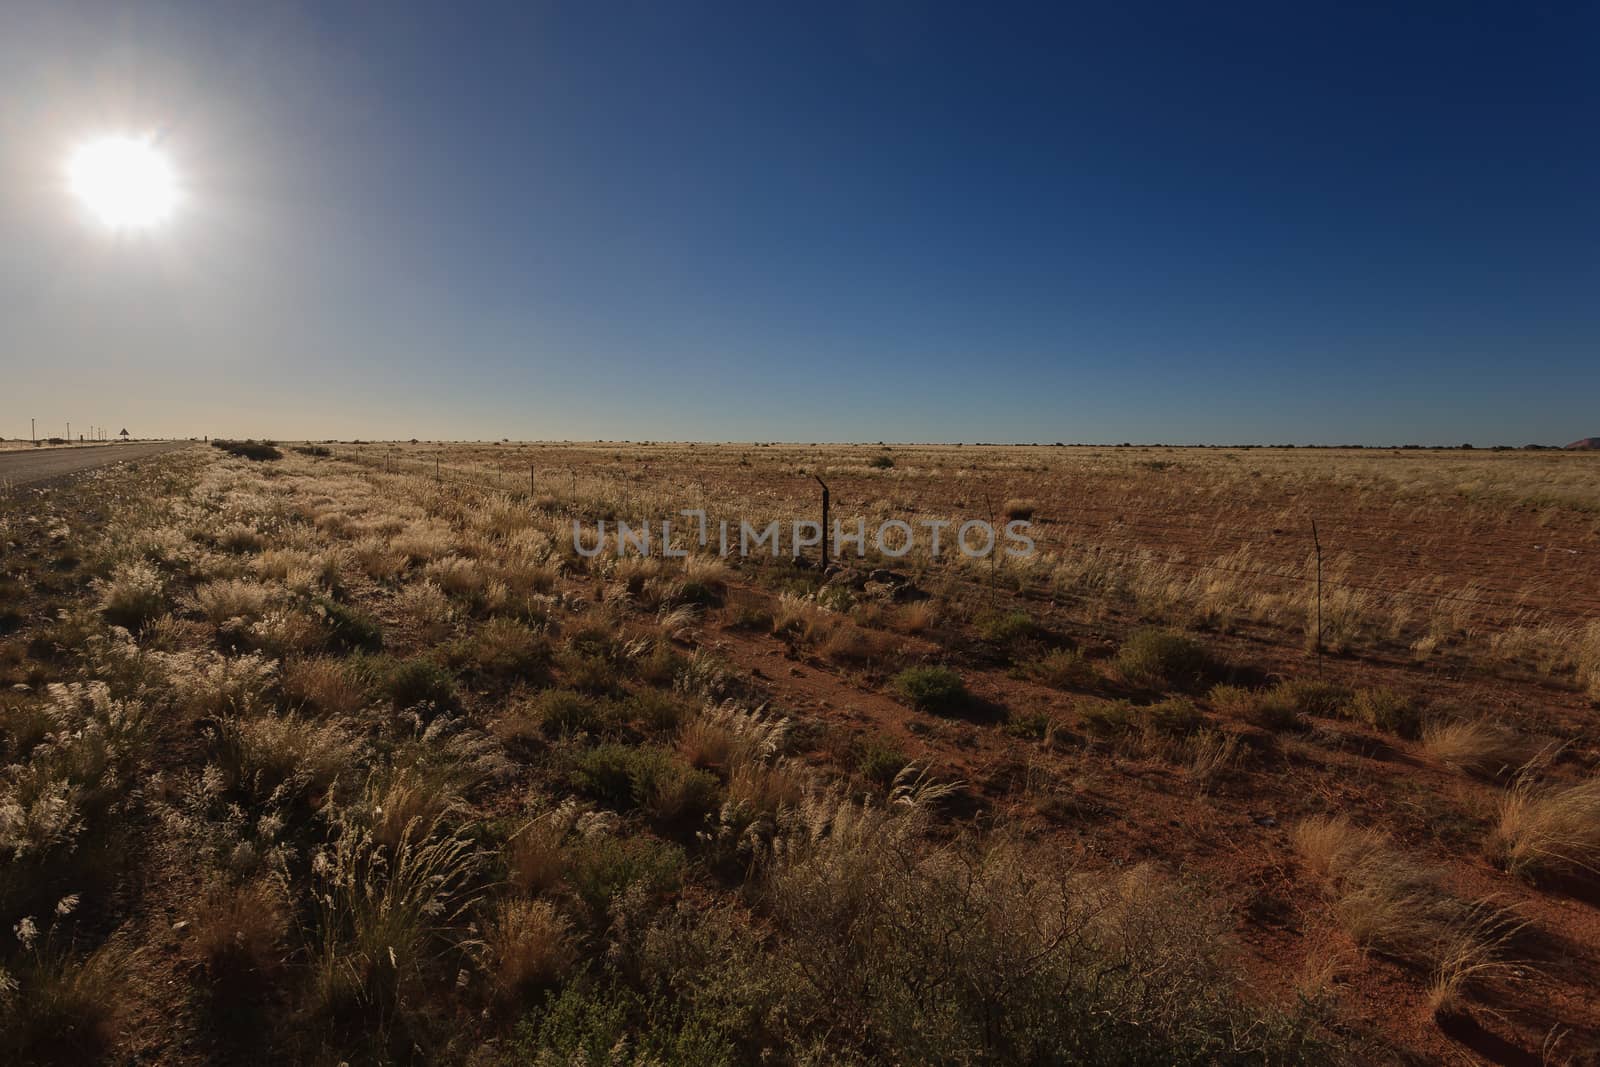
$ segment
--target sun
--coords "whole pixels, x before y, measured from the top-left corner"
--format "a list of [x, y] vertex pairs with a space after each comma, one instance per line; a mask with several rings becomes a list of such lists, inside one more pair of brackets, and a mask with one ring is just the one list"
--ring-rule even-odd
[[146, 139], [117, 136], [98, 139], [83, 145], [74, 152], [68, 163], [68, 175], [71, 189], [92, 215], [107, 226], [118, 230], [151, 228], [166, 222], [174, 212], [179, 199], [179, 186], [173, 170], [165, 156]]

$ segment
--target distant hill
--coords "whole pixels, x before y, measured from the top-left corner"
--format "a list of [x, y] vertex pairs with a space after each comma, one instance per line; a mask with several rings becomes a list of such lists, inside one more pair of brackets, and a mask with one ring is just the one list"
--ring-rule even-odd
[[1571, 443], [1564, 447], [1568, 450], [1600, 450], [1600, 437], [1587, 437]]

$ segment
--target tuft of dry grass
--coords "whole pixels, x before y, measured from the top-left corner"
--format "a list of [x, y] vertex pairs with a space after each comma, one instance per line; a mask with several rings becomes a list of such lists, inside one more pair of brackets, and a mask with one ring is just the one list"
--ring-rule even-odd
[[555, 985], [571, 970], [576, 958], [569, 921], [559, 913], [552, 901], [515, 896], [498, 900], [483, 924], [482, 960], [496, 997], [506, 1003], [525, 1002], [532, 994]]
[[217, 546], [228, 552], [241, 553], [260, 552], [266, 541], [256, 529], [241, 523], [232, 523], [215, 536]]
[[245, 624], [252, 623], [266, 614], [276, 598], [276, 594], [272, 587], [257, 581], [245, 579], [223, 579], [201, 585], [194, 591], [193, 602], [197, 610], [214, 626]]
[[503, 854], [507, 882], [521, 893], [532, 895], [550, 892], [561, 884], [569, 869], [569, 858], [563, 842], [576, 824], [580, 812], [575, 804], [568, 803], [535, 819], [515, 833], [504, 845]]
[[1006, 500], [1002, 506], [1002, 512], [1008, 520], [1032, 520], [1038, 509], [1037, 502], [1030, 498], [1012, 498]]
[[272, 880], [260, 879], [238, 886], [217, 887], [208, 893], [195, 913], [190, 932], [189, 953], [203, 969], [214, 993], [229, 997], [247, 995], [261, 988], [285, 964], [289, 920], [281, 886]]
[[1421, 736], [1423, 751], [1432, 759], [1443, 765], [1468, 774], [1491, 778], [1510, 773], [1527, 762], [1534, 754], [1534, 744], [1506, 725], [1484, 718], [1430, 721], [1423, 726]]
[[283, 668], [282, 685], [285, 696], [328, 716], [340, 717], [352, 715], [365, 706], [367, 699], [366, 689], [343, 660], [329, 657], [290, 660]]
[[1525, 773], [1501, 799], [1497, 822], [1489, 843], [1489, 852], [1510, 872], [1526, 877], [1557, 876], [1600, 877], [1600, 776], [1567, 786], [1539, 786]]
[[1434, 871], [1418, 863], [1416, 857], [1399, 851], [1380, 831], [1355, 827], [1344, 817], [1321, 816], [1305, 820], [1293, 830], [1293, 841], [1306, 869], [1322, 881], [1324, 894], [1336, 922], [1357, 944], [1419, 968], [1428, 975], [1429, 1005], [1437, 1015], [1458, 1012], [1471, 988], [1480, 981], [1510, 975], [1514, 969], [1505, 959], [1505, 949], [1524, 924], [1491, 898], [1465, 904], [1444, 892]]
[[922, 634], [934, 628], [938, 620], [938, 610], [933, 598], [915, 601], [902, 605], [893, 613], [893, 626], [905, 634]]
[[158, 569], [142, 560], [116, 566], [110, 579], [99, 583], [100, 610], [110, 623], [135, 629], [166, 611], [165, 584]]
[[228, 784], [261, 799], [277, 795], [299, 795], [324, 792], [353, 761], [359, 745], [338, 723], [314, 723], [295, 715], [265, 715], [245, 718], [229, 717], [220, 724], [216, 758]]

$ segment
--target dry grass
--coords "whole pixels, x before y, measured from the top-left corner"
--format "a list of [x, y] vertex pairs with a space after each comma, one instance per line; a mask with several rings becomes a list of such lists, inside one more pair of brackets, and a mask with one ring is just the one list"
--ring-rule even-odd
[[483, 962], [496, 997], [504, 1003], [526, 1002], [530, 996], [554, 985], [567, 975], [576, 959], [569, 923], [549, 900], [509, 897], [498, 900], [483, 924]]
[[901, 632], [914, 635], [928, 632], [937, 626], [939, 615], [934, 599], [930, 598], [901, 605], [893, 613], [893, 626]]
[[285, 696], [324, 715], [338, 717], [351, 716], [365, 706], [367, 699], [365, 687], [342, 659], [328, 657], [289, 660], [285, 665], [282, 676], [282, 685]]
[[1306, 869], [1320, 880], [1333, 917], [1356, 944], [1420, 968], [1428, 975], [1429, 1006], [1439, 1015], [1458, 1012], [1469, 989], [1482, 981], [1511, 975], [1515, 970], [1505, 959], [1506, 948], [1524, 924], [1491, 899], [1465, 904], [1444, 893], [1435, 870], [1419, 864], [1416, 857], [1396, 849], [1380, 831], [1357, 828], [1341, 817], [1313, 817], [1296, 826], [1292, 839]]
[[223, 886], [212, 889], [195, 912], [189, 932], [188, 952], [203, 968], [214, 992], [226, 995], [245, 995], [265, 985], [285, 965], [290, 925], [281, 885], [273, 879], [258, 879], [239, 886]]
[[550, 892], [562, 883], [569, 866], [569, 859], [563, 844], [579, 816], [579, 810], [571, 804], [547, 813], [523, 827], [507, 841], [503, 851], [507, 883], [523, 894], [536, 895]]
[[1492, 778], [1512, 773], [1535, 755], [1536, 744], [1507, 725], [1484, 718], [1430, 721], [1422, 727], [1421, 740], [1423, 751], [1432, 759], [1445, 766], [1473, 775]]
[[1497, 821], [1488, 850], [1509, 871], [1527, 877], [1558, 876], [1600, 878], [1600, 778], [1593, 778], [1567, 786], [1540, 786], [1528, 775], [1522, 776], [1501, 800]]
[[194, 606], [213, 626], [220, 626], [253, 623], [266, 613], [278, 597], [273, 588], [260, 582], [246, 579], [224, 579], [207, 583], [197, 588], [193, 595]]

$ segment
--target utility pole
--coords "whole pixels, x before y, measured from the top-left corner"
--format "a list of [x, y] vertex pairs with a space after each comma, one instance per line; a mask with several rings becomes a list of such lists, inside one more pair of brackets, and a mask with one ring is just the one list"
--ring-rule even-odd
[[37, 444], [36, 419], [30, 417], [30, 433], [33, 444], [36, 446]]

